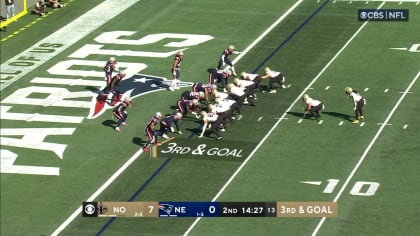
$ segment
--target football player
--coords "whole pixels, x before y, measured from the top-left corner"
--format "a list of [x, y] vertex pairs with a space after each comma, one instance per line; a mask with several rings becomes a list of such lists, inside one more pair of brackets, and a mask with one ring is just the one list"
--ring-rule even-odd
[[202, 138], [207, 128], [207, 127], [211, 125], [210, 130], [212, 132], [216, 135], [218, 140], [221, 140], [222, 138], [219, 133], [220, 125], [222, 124], [222, 120], [218, 115], [213, 112], [208, 112], [202, 111], [201, 114], [202, 119], [203, 123], [202, 126], [202, 130], [199, 136], [199, 138]]
[[245, 89], [234, 85], [235, 84], [231, 83], [227, 86], [229, 93], [229, 98], [230, 98], [236, 101], [239, 105], [246, 104], [250, 104], [253, 106], [255, 106], [253, 97], [246, 94]]
[[366, 103], [366, 99], [361, 96], [361, 94], [354, 90], [350, 87], [346, 87], [345, 89], [345, 93], [348, 95], [348, 99], [352, 98], [355, 115], [355, 120], [351, 123], [358, 124], [360, 119], [364, 119], [364, 117], [362, 109], [363, 107]]
[[[247, 95], [248, 101], [252, 101], [256, 100], [256, 98], [255, 89], [257, 88], [254, 82], [249, 80], [245, 80], [237, 78], [236, 77], [233, 81], [234, 85], [240, 88], [244, 89], [245, 94]], [[251, 103], [252, 106], [253, 104], [253, 102], [249, 102]]]
[[226, 65], [229, 65], [231, 69], [234, 76], [236, 76], [236, 74], [234, 66], [232, 62], [229, 57], [230, 56], [233, 54], [237, 54], [241, 53], [235, 50], [237, 49], [232, 45], [231, 45], [223, 51], [219, 59], [218, 65], [217, 68], [219, 70]]
[[[178, 122], [182, 119], [183, 116], [182, 113], [178, 112], [176, 114], [167, 116], [160, 121], [160, 131], [159, 135], [166, 139], [170, 138], [167, 135], [169, 131], [174, 132], [176, 127], [176, 130], [178, 134], [182, 134], [182, 132], [180, 131]], [[175, 129], [174, 127], [175, 125]]]
[[159, 145], [158, 138], [158, 132], [156, 132], [156, 126], [163, 116], [161, 112], [156, 112], [156, 113], [151, 119], [148, 123], [145, 128], [145, 132], [148, 139], [148, 140], [144, 146], [143, 145], [143, 149], [146, 153], [147, 152], [149, 151], [149, 147], [153, 142], [155, 145]]
[[108, 85], [109, 84], [111, 83], [112, 75], [114, 71], [118, 71], [117, 61], [116, 61], [115, 57], [110, 57], [110, 59], [108, 60], [103, 68], [103, 69], [105, 73], [105, 79]]
[[203, 92], [204, 94], [204, 98], [207, 102], [208, 104], [209, 100], [209, 99], [212, 94], [212, 89], [217, 88], [217, 86], [213, 84], [205, 84], [203, 83], [195, 82], [192, 87], [192, 92]]
[[197, 99], [187, 100], [186, 100], [181, 99], [177, 101], [177, 112], [179, 112], [184, 115], [190, 113], [196, 116], [197, 119], [198, 117], [198, 113], [200, 109], [200, 104], [198, 100]]
[[198, 91], [200, 92], [188, 91], [184, 91], [181, 95], [181, 100], [189, 100], [198, 99], [196, 100], [201, 101], [201, 100], [204, 99], [204, 95], [205, 96], [204, 92]]
[[120, 132], [120, 128], [119, 128], [122, 124], [122, 126], [126, 126], [127, 125], [126, 121], [128, 116], [127, 112], [127, 108], [130, 107], [131, 107], [132, 102], [131, 98], [127, 97], [128, 98], [125, 98], [123, 102], [121, 102], [118, 106], [113, 109], [113, 117], [117, 118], [118, 120], [118, 122], [115, 128], [113, 129], [117, 132]]
[[180, 82], [179, 77], [180, 79], [180, 67], [182, 60], [184, 57], [184, 53], [181, 51], [177, 53], [177, 54], [174, 58], [171, 70], [173, 77], [173, 79], [169, 87], [170, 92], [171, 91], [174, 91], [175, 89], [179, 89], [179, 86], [178, 86]]
[[261, 81], [261, 76], [257, 74], [253, 74], [245, 72], [241, 72], [241, 74], [240, 74], [242, 79], [254, 82], [255, 86], [256, 89], [260, 89], [259, 85]]
[[209, 84], [214, 85], [212, 84], [216, 85], [217, 82], [221, 82], [224, 89], [224, 92], [226, 92], [226, 87], [228, 78], [232, 75], [232, 73], [231, 71], [227, 71], [227, 72], [223, 70], [214, 69], [210, 71], [209, 76]]
[[118, 88], [119, 82], [127, 75], [123, 72], [125, 71], [120, 71], [120, 72], [112, 77], [111, 81], [107, 85], [99, 94], [97, 98], [98, 101], [103, 102], [108, 98], [109, 93], [112, 93], [113, 95], [111, 99], [111, 105], [114, 106], [120, 100], [122, 95], [121, 94], [120, 90]]
[[278, 72], [270, 69], [269, 67], [265, 67], [264, 70], [265, 73], [262, 77], [261, 75], [261, 79], [265, 79], [269, 78], [269, 89], [270, 89], [269, 93], [276, 93], [277, 91], [274, 85], [274, 83], [278, 83], [282, 88], [286, 88], [290, 87], [292, 85], [290, 84], [286, 87], [285, 82], [285, 76], [282, 72]]
[[316, 120], [319, 120], [321, 116], [320, 116], [319, 112], [323, 109], [324, 109], [324, 104], [320, 101], [316, 99], [311, 98], [308, 94], [304, 94], [303, 96], [303, 100], [306, 104], [306, 106], [304, 110], [304, 114], [303, 117], [305, 118], [307, 114], [312, 114], [313, 118], [314, 116]]

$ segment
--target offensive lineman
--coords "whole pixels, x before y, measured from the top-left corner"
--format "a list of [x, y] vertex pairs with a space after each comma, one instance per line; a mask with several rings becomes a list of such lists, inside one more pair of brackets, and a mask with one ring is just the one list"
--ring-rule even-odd
[[283, 73], [281, 72], [271, 70], [269, 67], [265, 67], [264, 70], [265, 74], [261, 76], [261, 79], [265, 79], [269, 78], [269, 89], [270, 89], [269, 93], [276, 93], [277, 91], [275, 87], [274, 88], [274, 83], [279, 83], [282, 88], [287, 88], [291, 86], [290, 84], [286, 87], [285, 82], [285, 77]]

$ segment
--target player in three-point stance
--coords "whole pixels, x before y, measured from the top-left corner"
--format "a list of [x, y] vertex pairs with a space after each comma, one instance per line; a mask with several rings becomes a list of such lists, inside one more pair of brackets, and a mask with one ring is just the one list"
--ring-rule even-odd
[[222, 118], [217, 115], [214, 111], [209, 111], [208, 113], [202, 110], [201, 115], [203, 121], [201, 133], [200, 132], [199, 138], [202, 138], [207, 128], [207, 127], [211, 125], [210, 130], [212, 132], [216, 135], [218, 140], [221, 140], [222, 138], [218, 131], [222, 129], [220, 127], [222, 124]]
[[177, 109], [176, 111], [181, 113], [183, 115], [189, 114], [190, 113], [194, 115], [197, 119], [199, 118], [198, 113], [200, 110], [200, 102], [196, 99], [189, 100], [183, 99], [179, 99], [177, 102]]
[[117, 132], [120, 132], [120, 128], [119, 128], [122, 124], [122, 126], [126, 126], [127, 125], [126, 121], [128, 116], [126, 109], [129, 107], [131, 107], [132, 102], [131, 98], [127, 98], [129, 97], [125, 98], [123, 102], [121, 102], [118, 106], [113, 109], [113, 116], [118, 119], [118, 122], [115, 128], [113, 129]]
[[160, 112], [156, 112], [156, 113], [149, 122], [146, 126], [145, 129], [146, 136], [148, 137], [148, 141], [146, 143], [143, 147], [143, 149], [146, 153], [147, 152], [149, 151], [149, 147], [151, 143], [154, 143], [155, 145], [159, 145], [158, 140], [157, 142], [159, 132], [156, 132], [156, 127], [158, 123], [162, 118], [162, 113]]
[[354, 90], [350, 87], [346, 87], [345, 89], [345, 93], [348, 95], [348, 99], [352, 99], [354, 105], [355, 119], [352, 123], [357, 124], [359, 124], [359, 120], [362, 119], [364, 119], [364, 117], [362, 109], [363, 107], [366, 103], [366, 99], [361, 96], [361, 94]]
[[261, 79], [265, 79], [269, 78], [269, 93], [276, 93], [277, 91], [274, 85], [276, 83], [278, 83], [282, 88], [287, 88], [291, 86], [290, 84], [286, 87], [285, 82], [285, 75], [281, 72], [276, 71], [272, 70], [268, 67], [266, 67], [265, 66], [264, 71], [265, 74], [261, 76]]
[[232, 74], [232, 72], [231, 71], [227, 71], [215, 69], [214, 69], [209, 72], [209, 80], [208, 84], [215, 85], [219, 82], [221, 82], [225, 92], [227, 91], [226, 88], [228, 80], [228, 79]]
[[169, 87], [170, 92], [171, 91], [174, 91], [175, 89], [179, 89], [180, 77], [180, 67], [183, 57], [184, 59], [184, 54], [181, 50], [181, 52], [178, 52], [174, 59], [171, 70], [173, 77], [173, 79]]
[[175, 113], [175, 114], [167, 116], [160, 121], [160, 126], [159, 135], [166, 139], [170, 138], [167, 135], [169, 131], [171, 132], [175, 132], [175, 127], [178, 134], [182, 134], [182, 132], [180, 130], [178, 122], [182, 119], [183, 115], [179, 112]]
[[310, 95], [306, 94], [304, 95], [303, 96], [303, 100], [306, 104], [306, 106], [304, 110], [304, 114], [303, 117], [305, 118], [307, 114], [311, 114], [315, 119], [319, 121], [321, 116], [320, 116], [319, 112], [323, 109], [324, 109], [324, 104], [319, 100], [310, 97], [308, 96]]
[[212, 93], [212, 89], [217, 89], [217, 86], [214, 84], [206, 84], [198, 82], [195, 82], [192, 87], [192, 92], [203, 92], [204, 94], [204, 98], [207, 102], [208, 104]]

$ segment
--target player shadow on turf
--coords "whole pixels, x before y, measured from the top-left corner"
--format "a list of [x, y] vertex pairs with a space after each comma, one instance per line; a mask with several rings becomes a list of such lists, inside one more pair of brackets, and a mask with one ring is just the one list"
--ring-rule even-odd
[[115, 128], [115, 126], [117, 123], [116, 121], [112, 120], [106, 120], [101, 123], [105, 126], [107, 126], [113, 128]]
[[93, 86], [86, 86], [85, 88], [90, 91], [94, 93], [99, 93], [101, 90]]
[[[315, 116], [311, 114], [306, 114], [308, 115], [304, 116], [304, 113], [300, 112], [288, 112], [286, 113], [297, 117], [302, 119], [315, 120], [316, 120], [316, 117]], [[320, 115], [324, 114], [322, 113], [324, 112], [320, 112]]]
[[[301, 112], [288, 112], [286, 113], [300, 118], [305, 118], [303, 117], [304, 113]], [[305, 117], [307, 118], [310, 116]]]
[[133, 137], [132, 142], [137, 145], [142, 146], [147, 143], [147, 141], [142, 139], [143, 138], [137, 137]]
[[335, 117], [347, 120], [348, 121], [353, 121], [352, 118], [352, 116], [345, 114], [337, 112], [323, 112], [323, 114], [324, 114]]

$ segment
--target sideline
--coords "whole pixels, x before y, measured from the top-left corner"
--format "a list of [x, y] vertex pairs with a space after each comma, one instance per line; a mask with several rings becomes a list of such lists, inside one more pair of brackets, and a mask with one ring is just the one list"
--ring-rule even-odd
[[[115, 4], [114, 0], [108, 0], [103, 2], [84, 14], [47, 37], [31, 46], [31, 47], [11, 58], [0, 65], [1, 69], [0, 80], [0, 91], [6, 88], [43, 64], [69, 48], [74, 44], [94, 31], [101, 26], [133, 5], [139, 2], [139, 0], [125, 0]], [[56, 47], [53, 52], [46, 53], [38, 49], [43, 47], [39, 45], [50, 45], [53, 44], [60, 45], [60, 47]], [[63, 37], [63, 35], [72, 35], [72, 37]], [[89, 25], [85, 23], [89, 21]], [[79, 32], [76, 34], [73, 32]]]
[[[8, 35], [0, 39], [0, 43], [6, 42], [23, 31], [29, 28], [52, 14], [56, 13], [59, 9], [47, 8], [51, 9], [48, 14], [43, 17], [40, 16], [35, 19], [26, 25], [17, 29]], [[23, 11], [24, 13], [22, 16], [17, 16], [22, 13], [20, 13], [14, 17], [13, 17], [7, 21], [11, 20], [11, 22], [4, 26], [5, 29], [8, 25], [10, 25], [14, 21], [23, 17], [23, 15], [28, 15], [26, 14], [32, 15], [32, 11], [31, 9], [33, 8], [36, 1], [32, 2], [34, 3], [31, 2], [29, 8], [26, 3], [24, 7], [25, 8], [27, 9]], [[76, 0], [69, 0], [65, 2], [66, 6], [75, 1]], [[0, 27], [1, 28], [3, 28], [4, 27]]]

